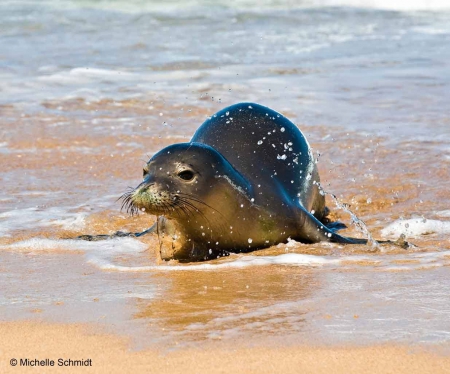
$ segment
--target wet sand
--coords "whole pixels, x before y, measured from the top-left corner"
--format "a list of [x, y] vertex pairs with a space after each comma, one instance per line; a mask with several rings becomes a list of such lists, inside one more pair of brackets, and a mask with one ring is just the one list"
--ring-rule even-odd
[[[447, 282], [450, 260], [450, 241], [444, 231], [412, 236], [409, 240], [418, 246], [407, 251], [391, 245], [387, 247], [283, 244], [247, 255], [236, 255], [209, 262], [211, 268], [160, 262], [156, 237], [92, 243], [66, 241], [80, 234], [108, 234], [119, 230], [140, 231], [150, 226], [156, 217], [142, 215], [133, 218], [120, 211], [117, 199], [128, 186], [139, 183], [144, 163], [152, 153], [169, 144], [188, 140], [204, 117], [219, 108], [219, 104], [200, 106], [187, 112], [175, 104], [164, 103], [164, 108], [156, 108], [152, 101], [137, 100], [86, 102], [81, 99], [51, 104], [62, 108], [58, 115], [40, 113], [22, 115], [15, 106], [1, 108], [4, 118], [9, 118], [10, 125], [0, 164], [3, 171], [2, 228], [0, 266], [3, 293], [0, 307], [5, 360], [10, 356], [55, 357], [59, 355], [88, 356], [96, 362], [93, 372], [112, 372], [127, 368], [148, 372], [149, 366], [156, 372], [347, 372], [351, 367], [354, 372], [443, 373], [449, 367], [448, 354], [449, 315]], [[364, 221], [376, 238], [382, 237], [381, 230], [398, 218], [446, 220], [447, 202], [450, 198], [448, 158], [441, 158], [448, 151], [446, 142], [397, 139], [333, 128], [298, 124], [316, 151], [323, 187], [344, 202]], [[177, 126], [162, 129], [152, 124], [161, 109]], [[327, 197], [327, 204], [332, 210], [331, 217], [349, 223], [349, 217]], [[362, 236], [354, 226], [350, 225], [343, 235]], [[99, 328], [109, 335], [90, 335]]]
[[[356, 373], [437, 374], [450, 373], [450, 357], [442, 353], [442, 346], [431, 347], [382, 345], [359, 347], [346, 346], [336, 347], [296, 346], [282, 347], [265, 346], [249, 347], [239, 342], [232, 344], [218, 344], [210, 343], [198, 348], [165, 350], [132, 350], [126, 339], [98, 332], [90, 326], [76, 325], [59, 325], [43, 323], [22, 322], [0, 323], [0, 333], [2, 337], [0, 348], [0, 372], [5, 373], [28, 373], [37, 371], [51, 373], [122, 373], [126, 372], [141, 373], [308, 373]], [[55, 362], [54, 367], [20, 367], [20, 359], [41, 360], [49, 359]], [[88, 366], [80, 367], [62, 367], [57, 365], [60, 358], [67, 364], [68, 360], [82, 360]], [[12, 358], [19, 360], [18, 366], [12, 367], [9, 363]]]

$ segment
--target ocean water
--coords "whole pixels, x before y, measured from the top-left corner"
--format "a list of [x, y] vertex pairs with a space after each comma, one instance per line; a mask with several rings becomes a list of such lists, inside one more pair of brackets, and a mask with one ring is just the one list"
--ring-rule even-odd
[[[0, 2], [0, 168], [0, 317], [4, 320], [21, 318], [100, 323], [120, 333], [135, 336], [137, 346], [163, 343], [171, 346], [240, 338], [247, 342], [354, 344], [388, 342], [436, 344], [450, 341], [449, 267], [450, 263], [450, 114], [450, 2], [444, 1], [247, 1], [16, 1]], [[143, 165], [153, 153], [171, 143], [187, 141], [205, 118], [224, 107], [240, 101], [254, 101], [273, 108], [295, 122], [310, 141], [317, 157], [323, 186], [365, 222], [374, 238], [395, 240], [403, 233], [415, 246], [405, 251], [389, 245], [378, 248], [322, 244], [306, 245], [292, 241], [261, 251], [198, 264], [165, 263], [158, 260], [158, 243], [156, 237], [127, 238], [98, 242], [81, 242], [70, 239], [81, 234], [106, 234], [119, 230], [142, 231], [156, 220], [150, 216], [127, 217], [116, 200], [128, 187], [139, 184]], [[345, 235], [361, 235], [346, 212], [327, 199], [333, 217], [350, 225]]]

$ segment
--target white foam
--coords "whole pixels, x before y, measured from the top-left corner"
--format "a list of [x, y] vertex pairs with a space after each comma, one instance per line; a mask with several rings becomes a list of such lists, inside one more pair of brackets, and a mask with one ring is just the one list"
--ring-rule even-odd
[[391, 0], [320, 0], [314, 1], [314, 5], [325, 6], [343, 6], [367, 8], [381, 9], [405, 11], [424, 10], [431, 10], [450, 9], [450, 3], [446, 0], [407, 0], [409, 1]]
[[0, 227], [0, 235], [7, 236], [11, 231], [19, 229], [26, 229], [30, 227], [34, 227], [59, 226], [65, 229], [80, 229], [84, 227], [86, 214], [88, 213], [82, 212], [69, 212], [69, 208], [52, 207], [44, 210], [34, 207], [30, 208], [18, 209], [0, 213], [0, 222], [2, 223]]
[[[342, 6], [382, 9], [403, 10], [431, 10], [448, 9], [450, 5], [447, 0], [348, 0], [308, 0], [304, 1], [282, 0], [266, 0], [262, 2], [256, 2], [253, 0], [233, 0], [235, 1], [216, 0], [213, 5], [236, 9], [243, 9], [247, 11], [254, 9], [260, 10], [277, 8], [278, 9], [292, 9], [305, 7]], [[112, 10], [127, 13], [155, 12], [172, 13], [209, 5], [211, 3], [198, 0], [170, 1], [170, 2], [146, 1], [128, 1], [120, 0], [112, 2], [108, 1], [84, 2], [64, 2], [52, 0], [41, 0], [48, 6], [52, 6], [58, 8], [64, 7], [64, 9], [77, 8], [81, 6], [85, 7]], [[7, 6], [10, 2], [14, 4], [16, 1], [4, 0], [1, 4]]]
[[49, 222], [42, 223], [43, 226], [55, 226], [53, 225], [60, 226], [66, 230], [78, 230], [84, 227], [85, 225], [85, 219], [87, 215], [87, 213], [75, 213], [74, 212], [73, 217], [70, 217], [62, 219], [56, 219]]
[[116, 70], [102, 69], [86, 67], [73, 68], [73, 69], [52, 74], [48, 75], [39, 76], [37, 80], [44, 81], [55, 82], [59, 83], [63, 82], [68, 83], [80, 83], [80, 80], [87, 82], [93, 79], [114, 79], [115, 81], [119, 79], [126, 79], [134, 76], [134, 74], [132, 73]]
[[124, 238], [118, 238], [100, 241], [90, 241], [67, 239], [58, 239], [34, 238], [6, 245], [1, 245], [0, 249], [25, 251], [55, 251], [59, 250], [68, 251], [76, 251], [95, 252], [100, 256], [105, 253], [108, 255], [120, 253], [134, 253], [142, 251], [147, 248], [145, 244], [136, 239], [126, 237]]
[[290, 253], [276, 256], [243, 256], [225, 263], [215, 264], [209, 263], [178, 265], [160, 265], [138, 266], [133, 267], [129, 266], [116, 265], [104, 259], [96, 257], [90, 257], [88, 262], [98, 267], [103, 270], [111, 270], [129, 272], [156, 271], [203, 271], [216, 270], [230, 268], [244, 268], [253, 266], [282, 265], [309, 266], [321, 266], [327, 264], [334, 264], [339, 262], [339, 260], [333, 259], [328, 259], [324, 257], [311, 255]]
[[400, 219], [392, 223], [383, 229], [381, 230], [381, 234], [386, 237], [392, 237], [397, 238], [403, 234], [407, 237], [418, 237], [422, 235], [437, 233], [442, 234], [446, 234], [450, 233], [450, 221], [445, 221], [433, 220], [421, 218], [415, 218], [413, 219]]
[[[403, 254], [389, 255], [365, 255], [323, 256], [293, 253], [270, 256], [244, 255], [232, 255], [219, 263], [210, 262], [189, 264], [167, 264], [157, 265], [153, 262], [140, 266], [123, 265], [117, 262], [119, 258], [128, 258], [127, 262], [132, 259], [139, 264], [150, 260], [141, 254], [147, 249], [147, 245], [134, 238], [126, 237], [99, 241], [93, 241], [35, 238], [6, 245], [1, 245], [0, 250], [35, 252], [78, 251], [85, 252], [86, 262], [101, 270], [123, 272], [200, 271], [218, 271], [226, 269], [239, 269], [260, 266], [276, 265], [291, 266], [300, 266], [320, 268], [338, 267], [344, 269], [353, 269], [358, 267], [360, 262], [369, 262], [373, 264], [373, 270], [380, 271], [390, 271], [424, 269], [428, 269], [445, 266], [449, 264], [450, 251], [422, 252], [407, 251]], [[400, 262], [403, 260], [411, 260], [404, 263]], [[367, 271], [367, 265], [363, 268]]]
[[444, 211], [440, 211], [436, 213], [437, 216], [442, 217], [450, 217], [450, 210], [442, 210]]

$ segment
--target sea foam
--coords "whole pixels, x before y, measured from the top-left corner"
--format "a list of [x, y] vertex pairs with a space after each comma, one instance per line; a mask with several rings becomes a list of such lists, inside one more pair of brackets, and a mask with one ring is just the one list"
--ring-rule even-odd
[[2, 224], [0, 227], [0, 235], [5, 236], [10, 236], [10, 232], [19, 229], [26, 229], [32, 227], [38, 227], [59, 226], [64, 229], [69, 230], [78, 230], [85, 226], [85, 218], [88, 214], [84, 212], [70, 212], [68, 208], [53, 207], [42, 210], [38, 208], [32, 207], [31, 208], [17, 209], [0, 213], [0, 221]]
[[1, 245], [0, 249], [25, 251], [74, 251], [95, 252], [100, 255], [102, 253], [112, 254], [123, 253], [135, 253], [146, 249], [146, 245], [138, 240], [136, 239], [126, 237], [99, 241], [89, 241], [70, 239], [56, 239], [34, 238], [6, 245]]
[[414, 218], [412, 219], [400, 219], [395, 221], [383, 229], [381, 230], [381, 234], [386, 237], [390, 237], [397, 238], [401, 235], [405, 235], [407, 237], [418, 237], [422, 235], [431, 234], [435, 233], [446, 234], [450, 233], [450, 221], [433, 220], [422, 218]]
[[[199, 271], [216, 271], [267, 266], [276, 266], [301, 267], [330, 269], [334, 268], [347, 269], [357, 269], [362, 263], [366, 272], [368, 264], [372, 264], [373, 271], [405, 271], [419, 269], [429, 269], [449, 265], [450, 257], [450, 251], [422, 252], [415, 252], [407, 251], [403, 254], [398, 254], [338, 255], [315, 255], [296, 253], [285, 253], [276, 255], [258, 256], [257, 251], [253, 254], [233, 254], [217, 262], [213, 261], [200, 263], [182, 264], [175, 262], [156, 264], [155, 259], [142, 253], [148, 249], [147, 245], [134, 238], [125, 237], [93, 242], [88, 241], [38, 238], [30, 239], [7, 245], [1, 245], [0, 250], [35, 253], [84, 252], [87, 263], [103, 271], [132, 272]], [[126, 259], [125, 263], [120, 259]], [[130, 260], [134, 265], [130, 266]]]

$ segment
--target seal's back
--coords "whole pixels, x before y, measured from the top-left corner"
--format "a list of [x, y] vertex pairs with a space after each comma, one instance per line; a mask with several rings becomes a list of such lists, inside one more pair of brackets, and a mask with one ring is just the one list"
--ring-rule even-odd
[[267, 107], [253, 103], [240, 103], [223, 109], [208, 119], [201, 125], [192, 138], [191, 142], [204, 143], [214, 148], [226, 158], [234, 168], [244, 176], [252, 185], [255, 191], [262, 191], [255, 194], [256, 199], [260, 194], [266, 202], [274, 197], [269, 195], [275, 189], [284, 194], [290, 202], [297, 202], [308, 211], [315, 210], [316, 217], [321, 219], [324, 207], [324, 198], [320, 194], [317, 186], [314, 182], [320, 182], [315, 161], [308, 143], [301, 131], [288, 119], [281, 114]]

